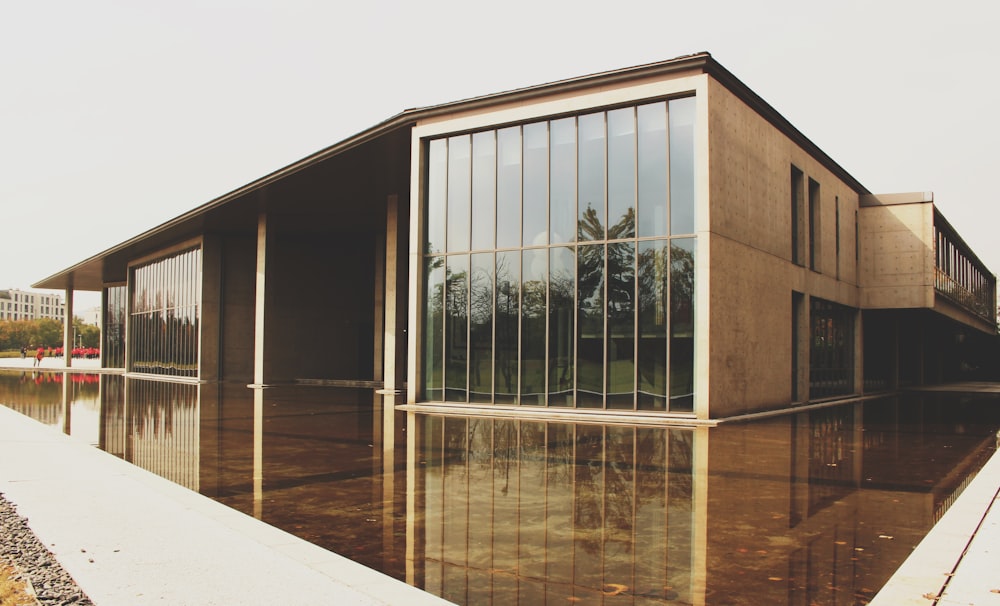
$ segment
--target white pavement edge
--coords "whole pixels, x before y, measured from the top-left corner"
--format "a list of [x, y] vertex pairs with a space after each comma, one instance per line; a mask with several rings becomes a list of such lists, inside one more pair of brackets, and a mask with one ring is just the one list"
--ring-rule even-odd
[[41, 424], [0, 405], [0, 491], [28, 521], [30, 527], [97, 606], [139, 606], [152, 603], [182, 605], [366, 604], [448, 604], [442, 599], [349, 560], [171, 482]]
[[25, 358], [16, 357], [6, 358], [0, 358], [0, 369], [12, 369], [42, 371], [60, 371], [101, 370], [101, 359], [76, 358], [72, 359], [72, 367], [66, 367], [64, 358], [45, 357], [37, 366], [33, 357], [29, 356]]
[[[950, 605], [955, 604], [982, 606], [1000, 605], [1000, 568], [1000, 504], [996, 501], [1000, 486], [1000, 451], [996, 451], [986, 464], [953, 504], [877, 594], [868, 606]], [[948, 583], [940, 600], [933, 600]]]

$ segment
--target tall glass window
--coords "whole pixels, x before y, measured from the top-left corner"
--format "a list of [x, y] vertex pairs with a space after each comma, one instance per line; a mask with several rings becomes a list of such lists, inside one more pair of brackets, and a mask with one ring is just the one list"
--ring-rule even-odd
[[444, 257], [426, 257], [424, 280], [424, 346], [423, 351], [424, 389], [425, 397], [430, 400], [443, 400], [443, 392], [444, 295]]
[[472, 250], [491, 249], [495, 247], [496, 193], [496, 176], [497, 172], [496, 153], [496, 134], [494, 130], [473, 134], [472, 144]]
[[810, 321], [812, 330], [810, 352], [810, 398], [815, 399], [829, 396], [849, 394], [853, 392], [854, 362], [854, 322], [855, 312], [850, 308], [814, 297], [810, 299]]
[[692, 412], [694, 395], [695, 99], [682, 98], [517, 125], [467, 135], [459, 133], [426, 143], [425, 255], [422, 382], [424, 400], [520, 405]]
[[546, 323], [548, 272], [548, 249], [529, 249], [522, 252], [521, 360], [521, 403], [544, 405], [546, 400], [545, 376], [546, 356]]
[[578, 117], [578, 214], [578, 222], [579, 240], [601, 240], [605, 239], [606, 197], [607, 143], [605, 133], [605, 113], [597, 113]]
[[469, 135], [450, 138], [448, 144], [447, 219], [447, 247], [449, 251], [469, 251], [471, 224], [471, 144]]
[[549, 315], [548, 368], [548, 405], [553, 406], [574, 406], [575, 354], [575, 315], [576, 251], [575, 247], [554, 247], [549, 250]]
[[132, 298], [129, 331], [129, 370], [144, 373], [179, 376], [198, 376], [198, 360], [200, 325], [201, 248], [194, 248], [130, 269], [130, 283]]
[[496, 240], [498, 248], [507, 248], [521, 246], [521, 198], [522, 188], [521, 135], [519, 127], [511, 127], [497, 131], [497, 225]]
[[469, 349], [469, 401], [491, 403], [493, 388], [493, 327], [494, 257], [493, 253], [480, 253], [471, 255], [470, 291], [469, 298], [470, 302], [469, 311], [470, 324]]
[[551, 172], [550, 191], [550, 243], [557, 244], [575, 241], [577, 225], [576, 196], [576, 122], [573, 117], [550, 122], [550, 168]]
[[670, 214], [671, 234], [675, 235], [694, 234], [694, 214], [695, 210], [694, 195], [695, 184], [694, 179], [694, 132], [696, 103], [694, 97], [671, 100], [668, 105], [669, 117], [670, 192]]
[[495, 403], [517, 403], [519, 375], [519, 363], [520, 275], [520, 254], [516, 251], [497, 252], [496, 260], [495, 385]]
[[127, 304], [127, 286], [122, 286], [112, 286], [105, 289], [104, 304], [104, 315], [102, 331], [102, 341], [101, 358], [102, 366], [106, 368], [125, 368], [125, 327]]
[[469, 327], [468, 314], [469, 255], [451, 255], [446, 258], [445, 315], [445, 399], [449, 401], [467, 402], [468, 334]]

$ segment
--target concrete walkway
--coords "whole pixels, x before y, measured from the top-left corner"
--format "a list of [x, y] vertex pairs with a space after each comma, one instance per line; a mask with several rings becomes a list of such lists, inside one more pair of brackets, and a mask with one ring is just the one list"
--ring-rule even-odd
[[447, 604], [443, 600], [314, 545], [42, 425], [0, 405], [0, 491], [28, 521], [30, 527], [97, 606], [135, 606], [154, 603], [174, 605], [377, 604]]
[[[72, 361], [72, 367], [66, 368], [64, 358], [44, 357], [39, 365], [35, 365], [35, 359], [31, 356], [24, 358], [17, 357], [9, 358], [0, 358], [0, 369], [11, 369], [47, 371], [73, 371], [96, 372], [108, 371], [108, 369], [102, 369], [100, 359], [75, 358]], [[109, 369], [113, 372], [121, 372], [116, 369]]]

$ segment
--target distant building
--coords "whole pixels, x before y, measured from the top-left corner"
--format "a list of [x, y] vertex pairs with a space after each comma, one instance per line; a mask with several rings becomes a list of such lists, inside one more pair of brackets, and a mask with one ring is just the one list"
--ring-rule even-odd
[[700, 54], [399, 113], [387, 120], [38, 282], [34, 287], [103, 292], [103, 365], [125, 369], [126, 376], [154, 375], [265, 386], [295, 383], [370, 386], [422, 410], [499, 410], [506, 414], [636, 414], [707, 420], [984, 375], [997, 347], [996, 278], [942, 215], [929, 192], [884, 195], [871, 192], [711, 56]]
[[65, 306], [62, 295], [24, 291], [16, 289], [0, 290], [0, 320], [25, 320], [54, 319], [62, 322], [65, 317]]
[[76, 312], [75, 311], [75, 316], [81, 320], [85, 324], [95, 326], [100, 326], [101, 311], [101, 307], [92, 307]]

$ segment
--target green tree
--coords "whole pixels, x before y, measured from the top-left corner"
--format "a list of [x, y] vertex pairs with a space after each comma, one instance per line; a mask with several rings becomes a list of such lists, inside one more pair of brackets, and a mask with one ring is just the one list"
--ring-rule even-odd
[[100, 329], [96, 326], [84, 323], [82, 319], [78, 317], [74, 317], [74, 332], [76, 340], [74, 346], [91, 347], [95, 348], [100, 347]]
[[47, 347], [57, 347], [62, 344], [63, 338], [63, 330], [62, 323], [57, 320], [49, 318], [45, 318], [32, 321], [33, 325], [32, 330], [32, 343], [36, 346]]
[[17, 350], [24, 346], [28, 346], [32, 345], [33, 333], [33, 322], [28, 320], [6, 320], [0, 322], [0, 349], [7, 350]]

